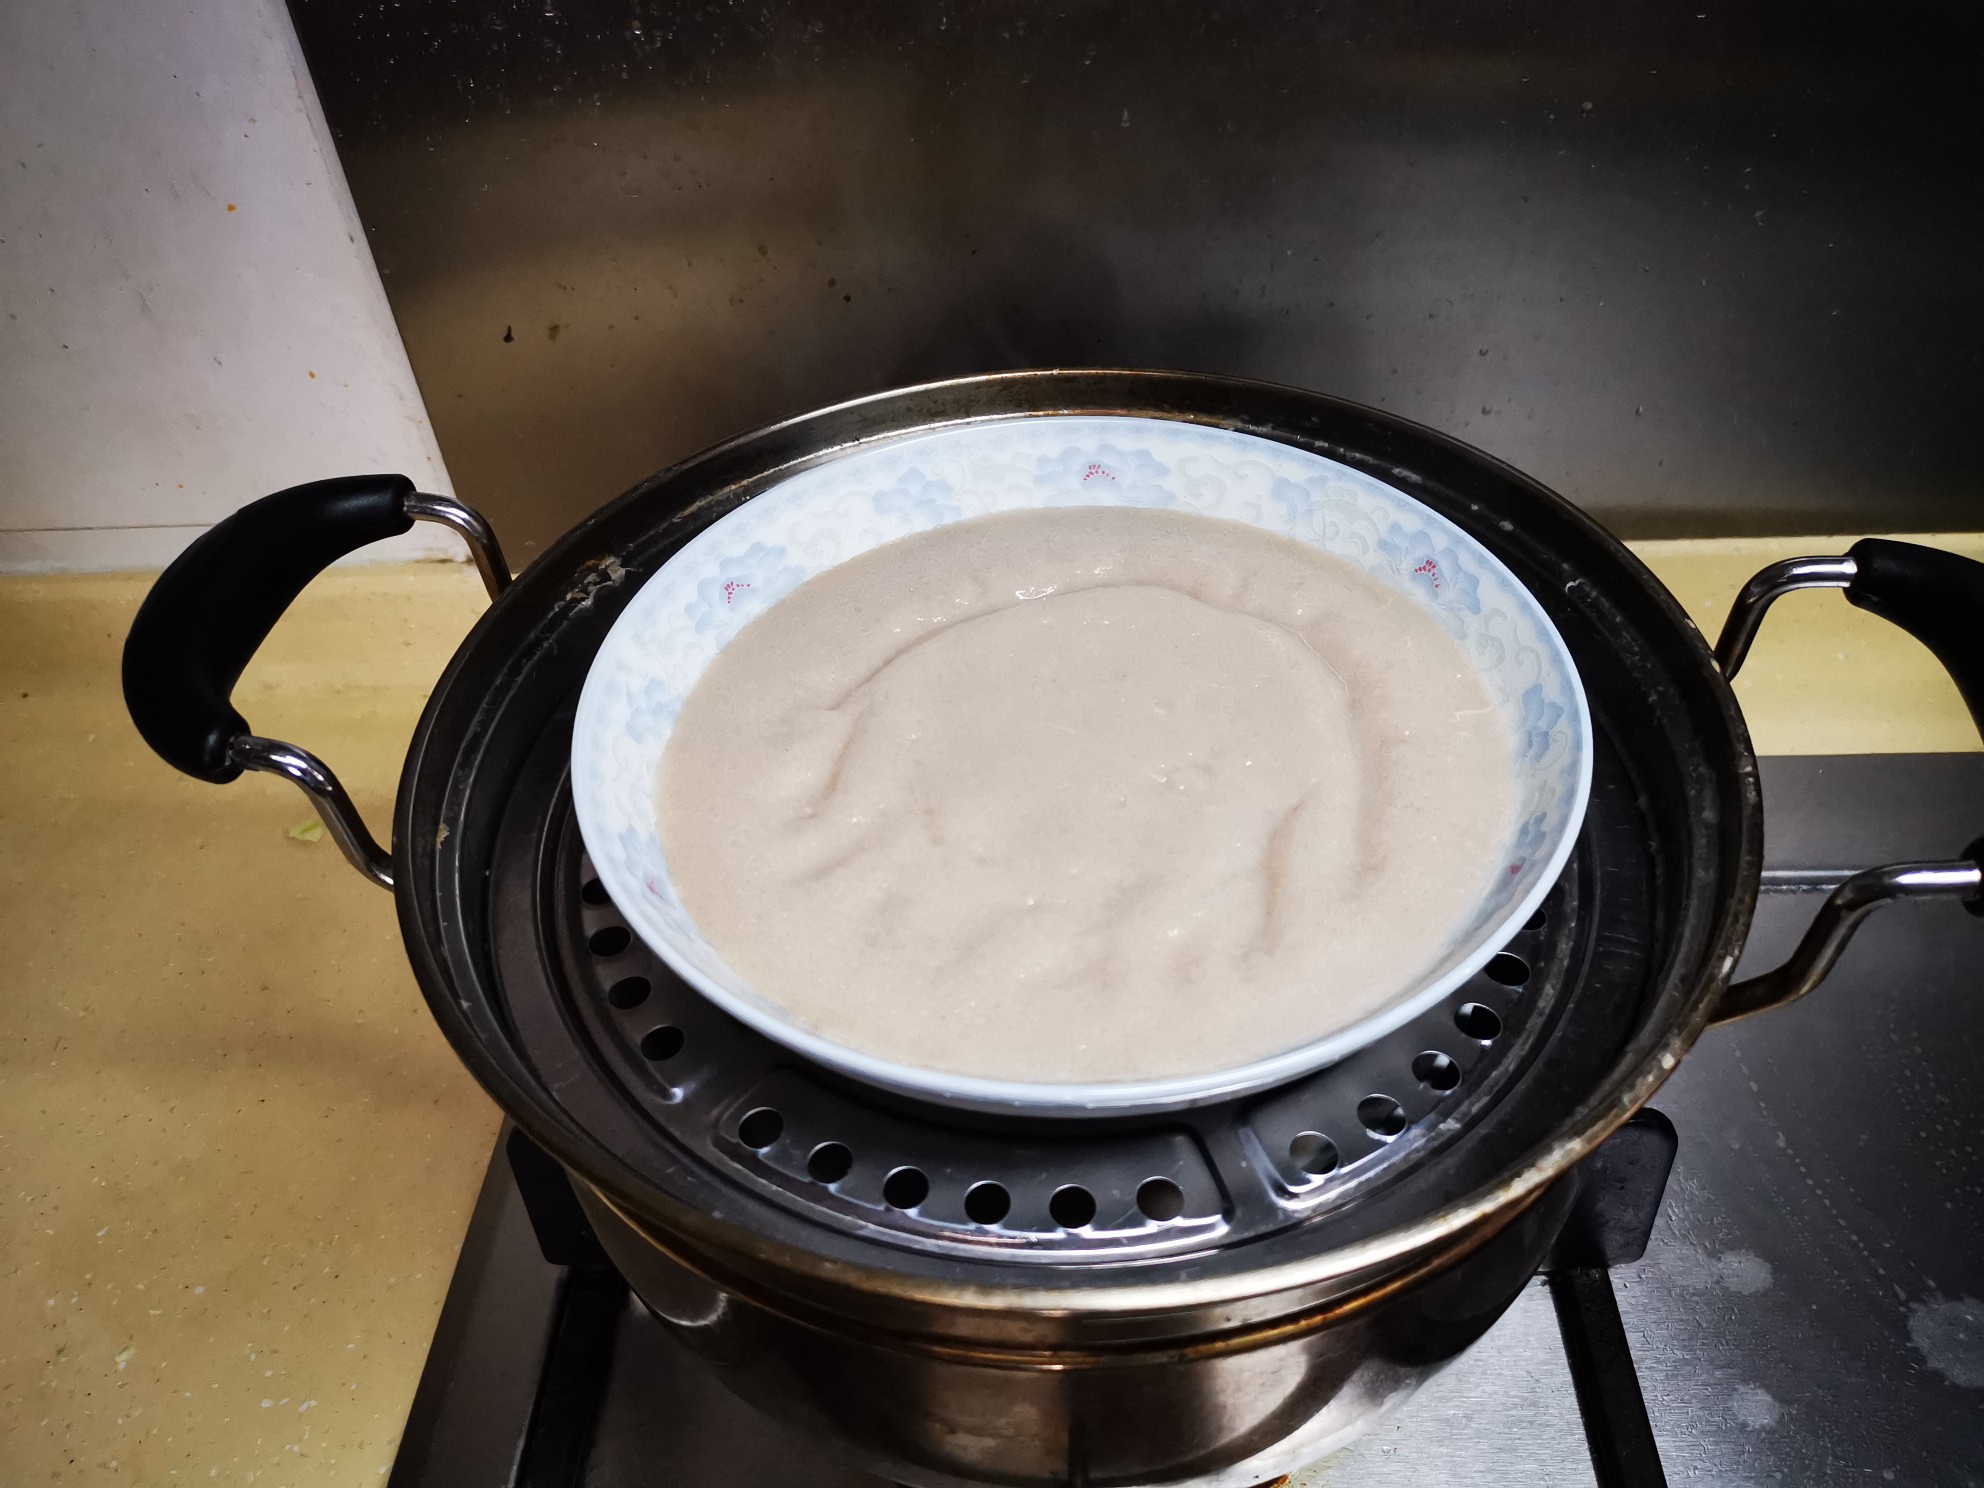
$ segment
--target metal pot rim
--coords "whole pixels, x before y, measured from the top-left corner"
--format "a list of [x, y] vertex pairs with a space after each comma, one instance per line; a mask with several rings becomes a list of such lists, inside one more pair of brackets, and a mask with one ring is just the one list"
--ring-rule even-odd
[[[1691, 620], [1642, 563], [1582, 512], [1501, 461], [1406, 420], [1304, 391], [1199, 373], [1048, 370], [963, 378], [881, 393], [802, 415], [721, 443], [645, 482], [584, 521], [537, 560], [476, 626], [436, 685], [411, 747], [395, 814], [396, 897], [408, 951], [437, 1019], [472, 1072], [533, 1138], [642, 1225], [736, 1260], [741, 1271], [841, 1303], [944, 1309], [965, 1318], [1231, 1314], [1248, 1317], [1286, 1316], [1348, 1280], [1367, 1286], [1476, 1228], [1513, 1213], [1592, 1150], [1654, 1093], [1706, 1025], [1747, 933], [1761, 868], [1761, 803], [1755, 760], [1734, 696]], [[442, 942], [460, 930], [432, 890], [439, 844], [433, 820], [450, 787], [456, 757], [443, 733], [474, 734], [455, 713], [481, 704], [493, 658], [499, 676], [542, 617], [585, 606], [610, 559], [609, 528], [659, 489], [705, 482], [684, 509], [715, 506], [762, 454], [787, 454], [772, 470], [844, 448], [906, 406], [926, 415], [908, 428], [1051, 410], [1185, 417], [1280, 437], [1269, 410], [1276, 406], [1356, 422], [1374, 438], [1453, 460], [1520, 490], [1604, 559], [1640, 605], [1651, 607], [1682, 666], [1697, 724], [1706, 723], [1720, 758], [1708, 761], [1730, 810], [1709, 828], [1719, 846], [1721, 880], [1709, 905], [1699, 884], [1690, 893], [1692, 957], [1680, 966], [1671, 955], [1646, 999], [1652, 1009], [1606, 1075], [1520, 1164], [1422, 1217], [1363, 1240], [1265, 1267], [1150, 1282], [1098, 1267], [1095, 1285], [1042, 1286], [1009, 1271], [995, 1282], [913, 1274], [778, 1240], [657, 1191], [609, 1148], [554, 1105], [515, 1058], [501, 1058], [468, 1013]]]

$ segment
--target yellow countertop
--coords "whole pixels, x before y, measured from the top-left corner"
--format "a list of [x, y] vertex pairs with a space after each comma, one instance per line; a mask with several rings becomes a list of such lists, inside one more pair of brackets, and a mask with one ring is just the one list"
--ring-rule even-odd
[[[305, 1487], [378, 1483], [389, 1467], [499, 1117], [431, 1023], [400, 948], [391, 900], [348, 868], [330, 842], [291, 835], [312, 814], [293, 786], [261, 775], [218, 789], [178, 776], [144, 750], [122, 712], [118, 652], [147, 576], [0, 578], [0, 1156], [8, 1199], [0, 1267], [0, 1482], [219, 1481]], [[237, 689], [236, 703], [260, 732], [304, 744], [333, 765], [379, 833], [384, 832], [403, 751], [429, 687], [483, 605], [474, 573], [454, 564], [339, 570], [318, 581], [282, 622]], [[1760, 753], [1973, 750], [1979, 743], [1952, 685], [1913, 641], [1826, 593], [1781, 600], [1737, 685]], [[1646, 543], [1637, 549], [1712, 635], [1741, 580], [1770, 559], [1845, 546], [1812, 539]], [[1921, 539], [1984, 558], [1984, 534]]]

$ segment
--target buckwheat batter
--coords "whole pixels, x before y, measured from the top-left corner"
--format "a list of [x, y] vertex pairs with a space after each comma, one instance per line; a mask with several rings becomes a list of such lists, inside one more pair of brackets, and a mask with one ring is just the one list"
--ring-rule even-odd
[[1456, 643], [1416, 605], [1337, 559], [1241, 524], [1165, 511], [1080, 508], [1001, 514], [906, 537], [818, 575], [754, 620], [721, 652], [687, 700], [661, 762], [659, 825], [680, 896], [705, 935], [737, 972], [808, 1026], [844, 1044], [922, 1068], [1016, 1080], [1102, 1083], [1233, 1067], [1350, 1025], [1403, 991], [1437, 956], [1497, 864], [1514, 806], [1506, 730]]

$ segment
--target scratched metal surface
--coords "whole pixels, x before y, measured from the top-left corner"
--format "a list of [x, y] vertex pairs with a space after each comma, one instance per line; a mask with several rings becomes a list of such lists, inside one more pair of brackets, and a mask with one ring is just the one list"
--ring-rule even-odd
[[[1682, 1150], [1647, 1261], [1617, 1276], [1621, 1305], [1671, 1481], [1723, 1485], [1870, 1483], [1984, 1484], [1984, 1181], [1984, 922], [1947, 903], [1887, 908], [1868, 923], [1829, 982], [1801, 1003], [1706, 1036], [1656, 1102], [1677, 1121]], [[1779, 867], [1866, 866], [1884, 858], [1953, 856], [1984, 827], [1984, 755], [1765, 761], [1769, 859]], [[1745, 964], [1758, 970], [1780, 958], [1806, 924], [1817, 894], [1767, 895]]]
[[[1800, 1004], [1706, 1036], [1655, 1102], [1677, 1122], [1682, 1147], [1648, 1257], [1613, 1278], [1670, 1482], [1716, 1488], [1891, 1482], [1933, 1488], [1984, 1483], [1984, 1150], [1976, 1120], [1984, 1092], [1984, 923], [1946, 903], [1886, 909], [1869, 922], [1828, 983]], [[1479, 1346], [1369, 1438], [1300, 1477], [1302, 1487], [1423, 1483], [1592, 1483], [1548, 1298], [1535, 1289]], [[1773, 867], [1862, 867], [1900, 858], [1952, 856], [1984, 827], [1984, 755], [1766, 759], [1767, 857]], [[1821, 895], [1767, 894], [1742, 970], [1774, 965], [1798, 938]]]
[[1533, 1282], [1495, 1328], [1472, 1350], [1419, 1391], [1401, 1410], [1344, 1450], [1295, 1475], [1293, 1488], [1425, 1488], [1431, 1484], [1519, 1485], [1523, 1488], [1593, 1488], [1595, 1480], [1551, 1299], [1540, 1280]]

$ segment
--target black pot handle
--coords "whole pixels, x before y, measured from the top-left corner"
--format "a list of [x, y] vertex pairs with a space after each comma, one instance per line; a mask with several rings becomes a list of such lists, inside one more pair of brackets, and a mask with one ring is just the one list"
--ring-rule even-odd
[[231, 702], [231, 691], [261, 642], [308, 583], [336, 560], [373, 542], [405, 533], [417, 518], [447, 524], [467, 537], [493, 599], [510, 579], [494, 535], [480, 515], [450, 498], [422, 494], [402, 475], [369, 475], [331, 479], [293, 487], [250, 504], [201, 535], [160, 575], [137, 612], [124, 648], [122, 674], [126, 705], [142, 737], [166, 762], [194, 777], [214, 783], [229, 783], [245, 769], [269, 770], [293, 779], [313, 797], [326, 826], [352, 863], [376, 882], [391, 887], [391, 856], [374, 841], [333, 774], [305, 750], [256, 736]]
[[[1984, 735], [1984, 562], [1917, 544], [1871, 538], [1858, 541], [1844, 557], [1789, 559], [1756, 574], [1739, 595], [1715, 647], [1725, 679], [1734, 680], [1766, 609], [1781, 594], [1803, 587], [1842, 587], [1850, 603], [1899, 625], [1927, 646], [1951, 675], [1979, 730]], [[1865, 917], [1883, 905], [1904, 898], [1955, 897], [1974, 915], [1984, 916], [1984, 837], [1979, 837], [1951, 861], [1892, 864], [1855, 874], [1834, 889], [1788, 961], [1772, 971], [1729, 985], [1715, 1007], [1713, 1022], [1724, 1023], [1797, 1000], [1822, 982]]]
[[1979, 730], [1984, 735], [1984, 563], [1954, 553], [1910, 543], [1871, 538], [1856, 542], [1847, 554], [1856, 570], [1845, 591], [1850, 603], [1906, 629], [1937, 657], [1954, 681]]

